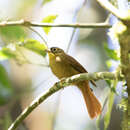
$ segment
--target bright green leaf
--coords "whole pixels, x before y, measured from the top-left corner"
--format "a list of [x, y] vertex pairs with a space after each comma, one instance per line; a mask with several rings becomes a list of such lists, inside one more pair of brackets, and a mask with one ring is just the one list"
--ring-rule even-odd
[[110, 90], [116, 94], [117, 94], [116, 89], [115, 85], [114, 87], [113, 85], [113, 81], [111, 80], [106, 80], [106, 84], [107, 82], [109, 89], [110, 87]]
[[43, 5], [47, 3], [53, 1], [51, 0], [43, 0]]
[[8, 48], [5, 48], [5, 47], [1, 49], [0, 52], [0, 61], [3, 60], [4, 60], [16, 57], [15, 53]]
[[107, 60], [106, 63], [106, 64], [109, 69], [112, 65], [112, 61], [111, 60]]
[[125, 110], [126, 112], [128, 103], [128, 98], [122, 98], [121, 103], [120, 101], [120, 105], [119, 103], [118, 105], [121, 110], [122, 108], [124, 112]]
[[[53, 23], [55, 19], [56, 19], [58, 15], [50, 15], [46, 17], [41, 21], [44, 23]], [[43, 28], [46, 34], [48, 34], [50, 31], [51, 27], [45, 27]]]
[[116, 60], [120, 60], [119, 51], [110, 49], [109, 48], [106, 42], [104, 45], [104, 48], [108, 56], [112, 59]]
[[31, 39], [27, 39], [29, 40], [24, 41], [21, 45], [26, 48], [40, 55], [45, 56], [46, 54], [46, 52], [44, 50], [46, 49], [46, 45], [45, 44], [41, 44], [39, 41]]
[[9, 27], [0, 27], [0, 36], [4, 42], [15, 42], [20, 40], [26, 37], [26, 34], [23, 28], [24, 27], [18, 26], [11, 26]]
[[2, 65], [0, 63], [0, 105], [2, 105], [8, 102], [13, 93], [13, 89], [12, 89], [10, 80], [9, 79], [6, 71]]

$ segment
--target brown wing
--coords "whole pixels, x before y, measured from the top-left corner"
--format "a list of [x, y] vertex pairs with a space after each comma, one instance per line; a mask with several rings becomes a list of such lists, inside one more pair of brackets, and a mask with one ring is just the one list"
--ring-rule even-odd
[[66, 54], [65, 57], [66, 61], [68, 61], [68, 65], [69, 64], [76, 70], [80, 73], [84, 73], [87, 72], [85, 68], [76, 60], [72, 57]]
[[[75, 71], [76, 69], [79, 73], [83, 73], [87, 72], [88, 73], [86, 69], [76, 60], [72, 57], [66, 54], [65, 54], [64, 58], [65, 58], [67, 62], [68, 60], [68, 64], [70, 64], [74, 69], [75, 67]], [[94, 81], [92, 80], [89, 81], [96, 87], [96, 85]]]

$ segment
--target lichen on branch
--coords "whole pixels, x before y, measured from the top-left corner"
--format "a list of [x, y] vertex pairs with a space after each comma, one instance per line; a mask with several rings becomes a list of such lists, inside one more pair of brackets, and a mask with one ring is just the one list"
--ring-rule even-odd
[[87, 80], [101, 80], [99, 79], [105, 80], [109, 79], [110, 80], [118, 79], [121, 80], [123, 79], [123, 75], [119, 75], [121, 74], [116, 72], [115, 73], [109, 72], [99, 72], [95, 73], [84, 73], [72, 76], [73, 77], [70, 77], [63, 79], [56, 83], [46, 92], [45, 92], [38, 97], [23, 111], [11, 125], [8, 129], [9, 130], [15, 130], [18, 126], [32, 111], [44, 101], [49, 97], [61, 89], [67, 86], [69, 86], [73, 84], [75, 82], [77, 82]]

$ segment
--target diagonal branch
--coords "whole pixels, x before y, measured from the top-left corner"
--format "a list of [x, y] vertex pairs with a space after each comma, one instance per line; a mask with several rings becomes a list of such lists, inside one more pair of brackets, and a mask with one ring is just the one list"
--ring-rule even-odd
[[107, 0], [96, 0], [103, 8], [107, 10], [118, 18], [122, 20], [124, 20], [128, 17], [126, 12], [122, 11], [118, 9], [114, 6]]
[[18, 21], [6, 21], [0, 22], [0, 27], [9, 26], [25, 26], [30, 27], [28, 26], [37, 27], [65, 27], [80, 28], [85, 28], [83, 29], [88, 28], [109, 28], [113, 27], [109, 24], [104, 22], [105, 23], [84, 23], [80, 24], [82, 23], [70, 24], [61, 24], [47, 23], [35, 22], [20, 20]]
[[118, 74], [120, 73], [104, 72], [98, 72], [96, 73], [84, 73], [76, 75], [73, 76], [65, 79], [63, 79], [60, 81], [54, 84], [55, 85], [51, 87], [47, 92], [42, 94], [42, 95], [38, 97], [23, 111], [11, 125], [8, 129], [9, 130], [15, 130], [18, 126], [32, 111], [45, 100], [55, 93], [56, 92], [65, 87], [71, 85], [75, 82], [77, 82], [87, 80], [97, 80], [101, 79], [105, 80], [108, 79], [112, 80], [117, 79], [122, 80], [123, 78], [124, 77]]

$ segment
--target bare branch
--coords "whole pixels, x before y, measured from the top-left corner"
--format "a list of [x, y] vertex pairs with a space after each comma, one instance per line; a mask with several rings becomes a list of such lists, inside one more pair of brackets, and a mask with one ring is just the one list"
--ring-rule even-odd
[[116, 79], [120, 79], [120, 81], [123, 77], [118, 74], [120, 73], [104, 72], [98, 72], [96, 73], [84, 73], [76, 75], [73, 76], [65, 79], [63, 79], [60, 81], [54, 84], [54, 86], [53, 86], [45, 93], [44, 93], [38, 97], [23, 111], [11, 125], [8, 129], [9, 130], [15, 130], [18, 126], [32, 111], [45, 100], [56, 92], [65, 87], [71, 85], [75, 82], [77, 82], [87, 80], [95, 80], [104, 79], [102, 80], [108, 79], [112, 80]]
[[32, 22], [28, 21], [21, 20], [17, 21], [6, 21], [0, 22], [0, 27], [9, 26], [25, 26], [30, 27], [28, 26], [37, 27], [65, 27], [80, 28], [111, 28], [112, 26], [110, 24], [106, 23], [90, 23], [86, 24], [88, 23], [84, 23], [80, 24], [82, 23], [70, 24], [61, 24], [47, 23]]
[[96, 0], [103, 8], [107, 10], [118, 18], [122, 20], [125, 20], [127, 16], [127, 13], [118, 9], [114, 6], [107, 0]]
[[73, 40], [73, 38], [76, 32], [76, 28], [74, 28], [72, 32], [72, 34], [70, 38], [66, 52], [67, 54], [69, 50], [72, 42]]

